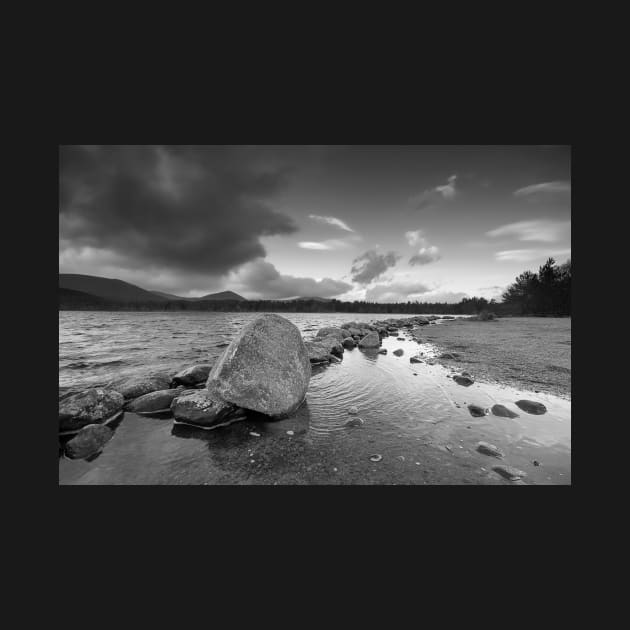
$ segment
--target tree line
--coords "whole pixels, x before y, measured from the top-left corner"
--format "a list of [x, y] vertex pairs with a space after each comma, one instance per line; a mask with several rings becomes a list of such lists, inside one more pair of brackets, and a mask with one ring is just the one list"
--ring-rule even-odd
[[399, 314], [436, 314], [473, 315], [490, 312], [499, 316], [520, 315], [551, 315], [562, 316], [570, 315], [571, 260], [558, 266], [552, 257], [536, 273], [526, 271], [517, 277], [515, 283], [509, 286], [503, 294], [501, 302], [480, 297], [464, 298], [458, 303], [428, 302], [411, 301], [392, 303], [380, 303], [364, 301], [316, 300], [246, 300], [215, 300], [199, 301], [173, 300], [162, 302], [121, 302], [75, 295], [71, 292], [59, 290], [59, 310], [157, 311], [279, 312], [321, 312]]

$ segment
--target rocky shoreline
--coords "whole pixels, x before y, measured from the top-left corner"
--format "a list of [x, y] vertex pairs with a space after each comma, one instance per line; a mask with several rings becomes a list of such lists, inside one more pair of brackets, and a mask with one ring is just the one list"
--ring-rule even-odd
[[[267, 421], [291, 417], [304, 402], [312, 371], [343, 360], [344, 350], [356, 348], [367, 354], [382, 354], [388, 351], [381, 347], [383, 338], [392, 336], [404, 340], [403, 334], [421, 344], [422, 331], [440, 320], [448, 320], [454, 317], [421, 316], [365, 322], [348, 322], [336, 327], [322, 327], [312, 339], [303, 339], [296, 326], [279, 315], [264, 315], [244, 327], [214, 364], [196, 364], [175, 373], [151, 373], [138, 377], [114, 380], [103, 387], [92, 388], [61, 398], [59, 405], [60, 446], [66, 459], [88, 459], [98, 455], [112, 438], [122, 415], [126, 411], [143, 416], [164, 418], [172, 416], [174, 424], [208, 431], [244, 420], [248, 413], [258, 414]], [[489, 409], [468, 404], [470, 417], [481, 417], [488, 414], [512, 418], [518, 415], [498, 403]], [[547, 412], [542, 404], [534, 401], [513, 401], [524, 413], [538, 415]], [[453, 382], [467, 388], [476, 381], [470, 373], [464, 371], [451, 376]], [[504, 455], [491, 444], [480, 442], [477, 451], [489, 457], [500, 458]], [[362, 427], [363, 421], [355, 408], [349, 407], [347, 427]], [[513, 469], [509, 474], [501, 470], [494, 471], [515, 483], [520, 482], [525, 473]], [[409, 363], [433, 363], [421, 353], [409, 357]], [[404, 350], [396, 349], [392, 353], [400, 358]]]

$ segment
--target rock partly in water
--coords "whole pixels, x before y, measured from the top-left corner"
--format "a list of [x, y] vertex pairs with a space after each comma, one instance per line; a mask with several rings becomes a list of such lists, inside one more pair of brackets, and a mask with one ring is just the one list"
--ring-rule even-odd
[[535, 415], [540, 415], [545, 414], [547, 410], [545, 406], [541, 403], [535, 401], [527, 400], [518, 400], [515, 404], [521, 409], [527, 413]]
[[67, 458], [76, 459], [87, 458], [101, 451], [106, 443], [113, 437], [114, 433], [111, 429], [106, 426], [98, 424], [89, 424], [84, 427], [70, 440], [65, 445], [64, 451]]
[[423, 360], [421, 359], [417, 356], [414, 356], [410, 358], [410, 363], [423, 363]]
[[348, 414], [353, 415], [357, 415], [359, 412], [358, 408], [356, 406], [352, 406], [348, 408]]
[[356, 343], [352, 337], [348, 337], [343, 340], [342, 345], [347, 349], [353, 349], [356, 345]]
[[139, 397], [130, 402], [125, 408], [129, 411], [135, 413], [148, 413], [169, 410], [173, 400], [184, 393], [184, 387], [178, 387], [149, 393]]
[[502, 466], [495, 466], [491, 469], [496, 472], [505, 478], [514, 481], [519, 480], [523, 477], [527, 476], [526, 473], [513, 467], [501, 465]]
[[459, 358], [459, 354], [455, 352], [446, 352], [441, 354], [439, 358], [441, 359], [452, 360], [456, 360]]
[[401, 356], [404, 354], [404, 350], [402, 349], [397, 349], [393, 351], [393, 354], [397, 356]]
[[[199, 365], [194, 365], [179, 372], [172, 378], [172, 383], [175, 385], [196, 385], [196, 384], [207, 380], [209, 374], [212, 368], [212, 364], [197, 364]], [[226, 343], [225, 346], [230, 345]]]
[[473, 378], [467, 375], [461, 374], [459, 375], [455, 375], [452, 377], [454, 381], [460, 385], [465, 386], [469, 386], [473, 384], [474, 382]]
[[467, 407], [469, 411], [470, 414], [474, 417], [482, 417], [486, 415], [487, 414], [487, 410], [482, 407], [479, 406], [474, 404], [469, 404]]
[[381, 354], [386, 355], [388, 352], [389, 351], [385, 348], [381, 348], [380, 350], [379, 348], [378, 354]]
[[492, 413], [497, 416], [511, 418], [519, 417], [519, 414], [512, 411], [503, 405], [499, 404], [494, 404], [491, 409]]
[[352, 427], [358, 427], [363, 425], [364, 423], [363, 419], [359, 417], [355, 417], [346, 421], [345, 426]]
[[477, 446], [477, 451], [483, 454], [501, 458], [504, 456], [504, 453], [497, 448], [496, 446], [491, 444], [484, 441], [480, 441]]
[[378, 333], [373, 331], [374, 332], [369, 332], [362, 338], [358, 344], [360, 348], [376, 348], [380, 347], [381, 343], [380, 337]]
[[124, 403], [123, 395], [117, 391], [100, 388], [92, 388], [68, 397], [59, 402], [59, 431], [74, 431], [90, 424], [101, 424], [120, 412]]
[[234, 404], [218, 400], [210, 395], [207, 390], [193, 390], [185, 392], [172, 401], [171, 408], [176, 423], [187, 424], [207, 429], [217, 428], [245, 418], [244, 412]]
[[119, 379], [108, 385], [108, 388], [118, 392], [127, 400], [133, 399], [148, 393], [161, 390], [168, 389], [171, 382], [171, 376], [165, 373], [157, 373], [145, 375]]
[[[265, 314], [243, 328], [214, 366], [208, 378], [207, 387], [210, 396], [218, 400], [278, 418], [286, 417], [295, 412], [305, 399], [311, 375], [311, 368], [308, 351], [297, 327], [285, 318], [275, 314]], [[344, 348], [339, 343], [342, 353]]]

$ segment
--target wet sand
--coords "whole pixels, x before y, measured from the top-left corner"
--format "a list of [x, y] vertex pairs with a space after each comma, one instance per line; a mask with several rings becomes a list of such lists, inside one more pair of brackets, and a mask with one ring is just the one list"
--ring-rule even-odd
[[[430, 363], [441, 348], [412, 340], [410, 333], [401, 331], [404, 341], [389, 337], [382, 340], [388, 354], [347, 349], [342, 362], [314, 370], [306, 402], [291, 419], [273, 422], [251, 413], [245, 421], [210, 431], [174, 424], [171, 417], [149, 417], [126, 413], [118, 422], [113, 438], [93, 461], [59, 459], [59, 484], [423, 484], [468, 484], [515, 485], [492, 470], [495, 465], [509, 465], [527, 473], [520, 485], [571, 484], [571, 406], [568, 398], [514, 387], [513, 379], [499, 383], [479, 377], [481, 363], [470, 364], [478, 380], [471, 388], [458, 385], [450, 377], [455, 372], [448, 366]], [[465, 326], [496, 326], [488, 322], [451, 323], [421, 327], [421, 337], [461, 335], [470, 341], [475, 332], [464, 333]], [[514, 420], [491, 415], [472, 417], [466, 405], [475, 403], [487, 409], [497, 402], [520, 414]], [[545, 403], [548, 413], [537, 417], [523, 412], [513, 403], [523, 397]], [[476, 451], [478, 441], [490, 442], [506, 453], [502, 460]], [[363, 425], [347, 426], [349, 405], [357, 405]], [[409, 357], [422, 352], [429, 363], [410, 364]], [[398, 347], [405, 351], [400, 358], [392, 354]], [[381, 455], [379, 462], [371, 462], [370, 456]]]
[[510, 384], [518, 388], [549, 393], [571, 399], [571, 318], [531, 318], [504, 318], [494, 321], [473, 321], [466, 319], [453, 320], [443, 325], [424, 326], [418, 329], [418, 336], [424, 341], [432, 343], [445, 352], [455, 352], [459, 355], [455, 360], [439, 359], [443, 364], [475, 373], [478, 378], [491, 382]]

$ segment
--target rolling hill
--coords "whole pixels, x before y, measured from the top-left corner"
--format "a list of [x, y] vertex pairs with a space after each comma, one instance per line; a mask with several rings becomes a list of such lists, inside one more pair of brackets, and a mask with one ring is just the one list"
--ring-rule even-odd
[[119, 280], [79, 274], [65, 274], [59, 273], [59, 285], [60, 295], [71, 300], [80, 298], [67, 293], [62, 293], [62, 290], [82, 293], [81, 299], [85, 301], [89, 297], [123, 303], [145, 303], [149, 302], [162, 303], [173, 301], [237, 300], [246, 302], [245, 298], [231, 291], [225, 291], [196, 298], [186, 298], [166, 293], [146, 290], [132, 284]]

